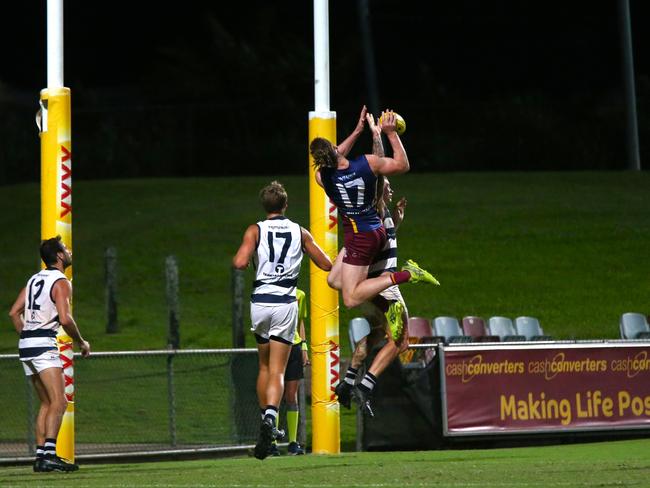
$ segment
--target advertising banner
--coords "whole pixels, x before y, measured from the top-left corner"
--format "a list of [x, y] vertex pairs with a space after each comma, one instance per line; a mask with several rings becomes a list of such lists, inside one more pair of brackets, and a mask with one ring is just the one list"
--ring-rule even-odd
[[444, 434], [449, 436], [512, 433], [650, 428], [650, 343], [536, 344], [532, 345], [468, 346], [442, 348], [441, 370]]

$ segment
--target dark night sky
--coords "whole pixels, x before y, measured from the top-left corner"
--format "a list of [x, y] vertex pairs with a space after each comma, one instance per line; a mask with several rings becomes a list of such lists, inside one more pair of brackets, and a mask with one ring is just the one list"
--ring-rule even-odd
[[[370, 0], [373, 33], [379, 66], [398, 73], [404, 84], [408, 84], [409, 74], [426, 62], [436, 79], [444, 83], [460, 83], [477, 91], [494, 89], [521, 90], [531, 87], [566, 89], [566, 78], [586, 83], [607, 84], [618, 76], [617, 58], [619, 54], [616, 0], [580, 1], [457, 0], [453, 2], [430, 2]], [[96, 2], [65, 1], [65, 40], [66, 84], [98, 85], [137, 84], [169, 51], [182, 46], [190, 48], [211, 42], [206, 17], [212, 14], [236, 36], [253, 42], [274, 37], [260, 31], [275, 31], [279, 38], [288, 37], [312, 49], [312, 1], [298, 0], [282, 2], [252, 1], [232, 3], [189, 1], [162, 8], [158, 2], [116, 0], [109, 3], [111, 9], [100, 9]], [[3, 7], [3, 28], [0, 33], [4, 51], [0, 80], [13, 87], [36, 90], [45, 85], [45, 3], [39, 2], [12, 2]], [[330, 0], [331, 53], [333, 65], [340, 53], [359, 48], [356, 0]], [[644, 28], [649, 8], [644, 0], [631, 0], [637, 75], [648, 75], [647, 35]]]
[[[620, 43], [616, 1], [504, 0], [404, 1], [370, 0], [373, 39], [376, 52], [381, 104], [409, 112], [409, 122], [426, 126], [428, 116], [450, 100], [457, 112], [471, 113], [471, 105], [461, 106], [460, 99], [468, 103], [494, 101], [496, 107], [504, 97], [541, 98], [547, 106], [570, 99], [609, 100], [621, 97]], [[209, 102], [240, 113], [260, 113], [259, 100], [246, 96], [246, 90], [284, 92], [302, 110], [302, 124], [308, 110], [313, 108], [312, 0], [294, 0], [279, 2], [255, 0], [236, 3], [188, 1], [168, 5], [157, 2], [116, 0], [106, 4], [66, 0], [65, 5], [65, 84], [73, 90], [73, 109], [93, 110], [93, 104], [130, 104], [129, 99], [139, 99], [144, 104], [159, 103], [192, 104]], [[45, 45], [45, 1], [11, 2], [3, 6], [3, 27], [0, 38], [4, 50], [0, 67], [0, 93], [28, 104], [46, 84]], [[339, 130], [346, 130], [367, 98], [356, 0], [330, 0], [331, 107], [339, 113]], [[646, 0], [631, 0], [637, 88], [644, 97], [650, 72], [650, 56], [647, 26], [650, 7]], [[271, 64], [256, 71], [246, 67], [257, 62]], [[446, 116], [436, 124], [453, 126], [454, 122]], [[278, 99], [277, 106], [288, 99]]]

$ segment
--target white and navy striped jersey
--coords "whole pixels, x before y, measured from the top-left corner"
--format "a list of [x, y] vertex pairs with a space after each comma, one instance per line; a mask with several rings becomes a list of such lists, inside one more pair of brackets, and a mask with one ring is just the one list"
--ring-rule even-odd
[[254, 303], [271, 305], [276, 304], [290, 303], [296, 301], [296, 290], [303, 254], [301, 227], [284, 216], [279, 216], [258, 222], [259, 238], [253, 260], [255, 267], [255, 278], [251, 300]]
[[48, 351], [57, 349], [56, 335], [60, 324], [58, 314], [52, 292], [53, 287], [56, 282], [67, 278], [60, 270], [48, 268], [34, 275], [28, 280], [25, 292], [24, 327], [20, 335], [19, 346], [19, 358], [24, 361], [32, 359]]
[[391, 213], [386, 206], [383, 216], [383, 224], [386, 230], [387, 238], [386, 242], [382, 250], [374, 257], [373, 261], [369, 267], [368, 274], [368, 278], [376, 277], [386, 271], [391, 272], [397, 271], [397, 245], [396, 230]]

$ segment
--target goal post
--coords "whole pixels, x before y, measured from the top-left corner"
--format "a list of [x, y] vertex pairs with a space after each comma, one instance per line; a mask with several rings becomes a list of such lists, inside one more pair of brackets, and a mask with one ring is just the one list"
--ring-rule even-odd
[[[334, 393], [334, 389], [340, 378], [339, 367], [340, 358], [339, 337], [338, 293], [327, 285], [327, 272], [320, 269], [312, 262], [310, 266], [311, 341], [312, 361], [312, 452], [324, 454], [336, 454], [340, 452], [340, 409]], [[310, 216], [310, 228], [315, 240], [334, 261], [338, 250], [338, 239], [337, 210], [324, 191], [315, 181], [313, 161], [310, 154], [309, 161]], [[336, 112], [309, 112], [309, 142], [317, 137], [322, 137], [336, 143]]]
[[[72, 251], [72, 172], [71, 125], [71, 92], [63, 83], [63, 0], [47, 0], [47, 88], [40, 92], [40, 110], [38, 119], [40, 132], [41, 154], [41, 239], [45, 240], [60, 235], [67, 248]], [[57, 339], [62, 362], [65, 385], [65, 395], [68, 402], [57, 440], [57, 455], [74, 462], [74, 380], [72, 340], [63, 328], [59, 328]], [[65, 272], [68, 279], [72, 281], [72, 265]]]
[[[339, 336], [338, 293], [327, 285], [327, 273], [310, 263], [311, 340], [312, 350], [312, 452], [322, 454], [340, 454], [340, 408], [333, 390], [340, 379], [339, 367], [340, 357]], [[314, 0], [314, 110], [309, 113], [309, 145], [314, 138], [322, 137], [336, 144], [336, 113], [330, 110], [329, 55], [329, 0]], [[309, 159], [310, 229], [315, 240], [334, 261], [338, 250], [338, 239], [337, 210], [324, 191], [315, 181], [313, 159], [310, 154]]]
[[[41, 239], [45, 240], [60, 235], [67, 248], [72, 251], [72, 220], [71, 141], [71, 105], [69, 88], [62, 87], [41, 90], [41, 111]], [[74, 380], [72, 340], [61, 326], [57, 337], [63, 368], [66, 398], [68, 402], [57, 441], [57, 454], [62, 457], [74, 461]], [[72, 281], [72, 265], [65, 270], [67, 278]]]

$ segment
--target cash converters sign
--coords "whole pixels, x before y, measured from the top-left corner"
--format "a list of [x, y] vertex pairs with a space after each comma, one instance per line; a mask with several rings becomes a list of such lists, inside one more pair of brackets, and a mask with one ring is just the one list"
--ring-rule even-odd
[[614, 428], [650, 428], [650, 343], [613, 343], [594, 345], [575, 344], [495, 347], [468, 346], [457, 348], [446, 348], [441, 355], [445, 433], [449, 435], [538, 432], [561, 430], [606, 430]]

